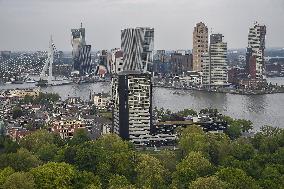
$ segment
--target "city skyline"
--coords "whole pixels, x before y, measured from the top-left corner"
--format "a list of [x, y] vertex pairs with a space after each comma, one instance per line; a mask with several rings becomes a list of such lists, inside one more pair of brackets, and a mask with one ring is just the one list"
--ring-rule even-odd
[[[268, 30], [267, 35], [267, 47], [279, 47], [284, 46], [284, 39], [281, 37], [284, 32], [284, 24], [278, 20], [284, 16], [284, 3], [280, 0], [265, 1], [260, 2], [256, 0], [229, 2], [222, 0], [211, 1], [205, 0], [199, 2], [180, 0], [178, 2], [171, 0], [162, 1], [138, 0], [133, 1], [125, 0], [87, 0], [83, 2], [62, 0], [58, 1], [49, 1], [43, 0], [39, 1], [31, 0], [27, 0], [24, 2], [17, 0], [0, 0], [0, 22], [2, 27], [6, 29], [1, 32], [0, 41], [0, 50], [46, 50], [50, 34], [53, 34], [55, 43], [60, 50], [68, 51], [72, 50], [70, 46], [70, 28], [76, 27], [78, 23], [83, 22], [86, 32], [88, 42], [93, 46], [95, 50], [102, 49], [111, 49], [120, 46], [120, 31], [124, 28], [146, 26], [155, 28], [156, 34], [156, 44], [155, 49], [192, 49], [192, 34], [194, 26], [199, 22], [204, 22], [208, 27], [210, 33], [223, 33], [229, 49], [236, 48], [246, 48], [247, 42], [248, 29], [255, 20], [267, 26]], [[221, 11], [211, 11], [217, 9]], [[253, 5], [254, 9], [250, 9]], [[202, 10], [202, 13], [197, 11]]]

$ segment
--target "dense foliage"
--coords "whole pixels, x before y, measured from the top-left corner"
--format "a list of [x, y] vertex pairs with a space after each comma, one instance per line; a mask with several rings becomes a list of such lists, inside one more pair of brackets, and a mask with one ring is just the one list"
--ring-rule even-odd
[[[117, 135], [106, 135], [92, 142], [84, 131], [78, 130], [72, 140], [64, 141], [59, 137], [44, 130], [40, 130], [24, 138], [17, 144], [5, 137], [0, 138], [0, 188], [21, 188], [25, 189], [42, 188], [76, 188], [95, 189], [108, 188], [112, 189], [123, 188], [139, 188], [160, 189], [168, 188], [215, 189], [284, 189], [284, 130], [265, 126], [253, 138], [247, 138], [236, 136], [232, 137], [230, 133], [226, 134], [206, 133], [198, 126], [192, 126], [180, 131], [179, 138], [178, 150], [146, 151], [136, 151], [131, 143], [121, 140]], [[235, 124], [244, 129], [251, 123], [240, 120], [231, 120]], [[190, 114], [195, 112], [187, 110]]]

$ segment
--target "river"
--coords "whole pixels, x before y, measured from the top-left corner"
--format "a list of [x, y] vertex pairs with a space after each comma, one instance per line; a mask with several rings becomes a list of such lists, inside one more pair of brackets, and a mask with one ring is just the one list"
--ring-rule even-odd
[[[222, 113], [229, 116], [240, 119], [247, 119], [252, 121], [256, 130], [257, 130], [264, 125], [269, 125], [284, 128], [284, 94], [278, 94], [256, 95], [247, 96], [230, 94], [216, 93], [212, 93], [201, 91], [187, 91], [177, 90], [161, 88], [153, 88], [153, 107], [170, 109], [172, 111], [178, 111], [187, 108], [191, 108], [199, 111], [204, 108], [217, 108]], [[88, 84], [76, 85], [78, 84], [59, 86], [55, 86], [42, 89], [45, 92], [58, 93], [63, 100], [69, 97], [80, 97], [85, 100], [89, 99], [90, 93], [108, 92], [110, 91], [110, 87], [109, 83], [96, 83], [92, 84]], [[1, 85], [0, 89], [25, 88], [30, 87], [34, 87], [34, 84], [27, 84], [13, 85], [9, 84], [7, 85]], [[277, 83], [284, 86], [284, 78], [271, 78], [268, 82]]]

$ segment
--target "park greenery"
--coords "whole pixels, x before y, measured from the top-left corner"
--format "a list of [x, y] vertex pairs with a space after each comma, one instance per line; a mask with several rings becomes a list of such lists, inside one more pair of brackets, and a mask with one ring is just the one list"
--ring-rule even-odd
[[[243, 133], [253, 129], [250, 121], [234, 119], [222, 115], [221, 118], [230, 124], [226, 133], [206, 133], [198, 125], [193, 125], [178, 131], [178, 149], [157, 151], [145, 150], [136, 150], [132, 143], [123, 140], [118, 136], [113, 134], [105, 135], [94, 141], [90, 140], [85, 130], [77, 130], [73, 138], [69, 140], [63, 140], [57, 135], [42, 129], [32, 133], [19, 141], [15, 142], [4, 136], [0, 136], [0, 189], [36, 189], [62, 188], [69, 189], [102, 189], [106, 188], [113, 189], [164, 189], [168, 188], [179, 189], [284, 189], [284, 129], [267, 126], [262, 127], [260, 131], [250, 137], [244, 137]], [[194, 110], [186, 110], [177, 113], [182, 117], [198, 115]], [[214, 111], [204, 110], [204, 113], [217, 113]], [[156, 116], [165, 116], [162, 113]]]

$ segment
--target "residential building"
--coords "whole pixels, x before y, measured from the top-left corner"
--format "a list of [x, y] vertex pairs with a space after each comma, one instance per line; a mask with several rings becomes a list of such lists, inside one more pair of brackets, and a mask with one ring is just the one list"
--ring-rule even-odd
[[9, 97], [13, 97], [24, 98], [26, 96], [36, 97], [39, 96], [40, 92], [39, 89], [35, 88], [33, 89], [20, 89], [10, 90], [9, 93], [10, 93]]
[[104, 110], [108, 109], [108, 108], [110, 105], [111, 100], [111, 96], [109, 94], [105, 93], [97, 93], [99, 94], [94, 94], [93, 97], [93, 102], [97, 109], [98, 108], [100, 110]]
[[136, 145], [141, 146], [147, 145], [149, 141], [152, 125], [152, 86], [151, 75], [146, 73], [142, 73], [138, 71], [123, 71], [113, 78], [112, 83], [113, 114], [113, 131], [117, 134], [124, 139], [129, 140]]
[[265, 68], [264, 61], [265, 40], [266, 34], [266, 26], [264, 25], [259, 25], [256, 21], [254, 25], [254, 26], [249, 29], [248, 40], [248, 45], [246, 57], [246, 68], [248, 76], [248, 78], [261, 80], [264, 79], [264, 66]]
[[192, 50], [193, 58], [193, 71], [199, 71], [199, 73], [202, 69], [202, 56], [204, 53], [208, 53], [208, 29], [206, 25], [204, 23], [200, 22], [201, 23], [198, 23], [194, 29], [193, 36], [193, 52]]
[[221, 34], [213, 34], [210, 36], [210, 40], [209, 53], [203, 55], [203, 65], [202, 69], [203, 79], [203, 85], [206, 87], [217, 86], [215, 87], [227, 85], [228, 81], [228, 76], [227, 72], [228, 68], [227, 63], [227, 43], [223, 41], [223, 35]]
[[72, 139], [76, 130], [81, 129], [86, 129], [86, 127], [84, 123], [80, 121], [76, 120], [62, 120], [58, 121], [54, 121], [52, 124], [51, 128], [51, 132], [53, 132], [59, 134], [62, 139]]

